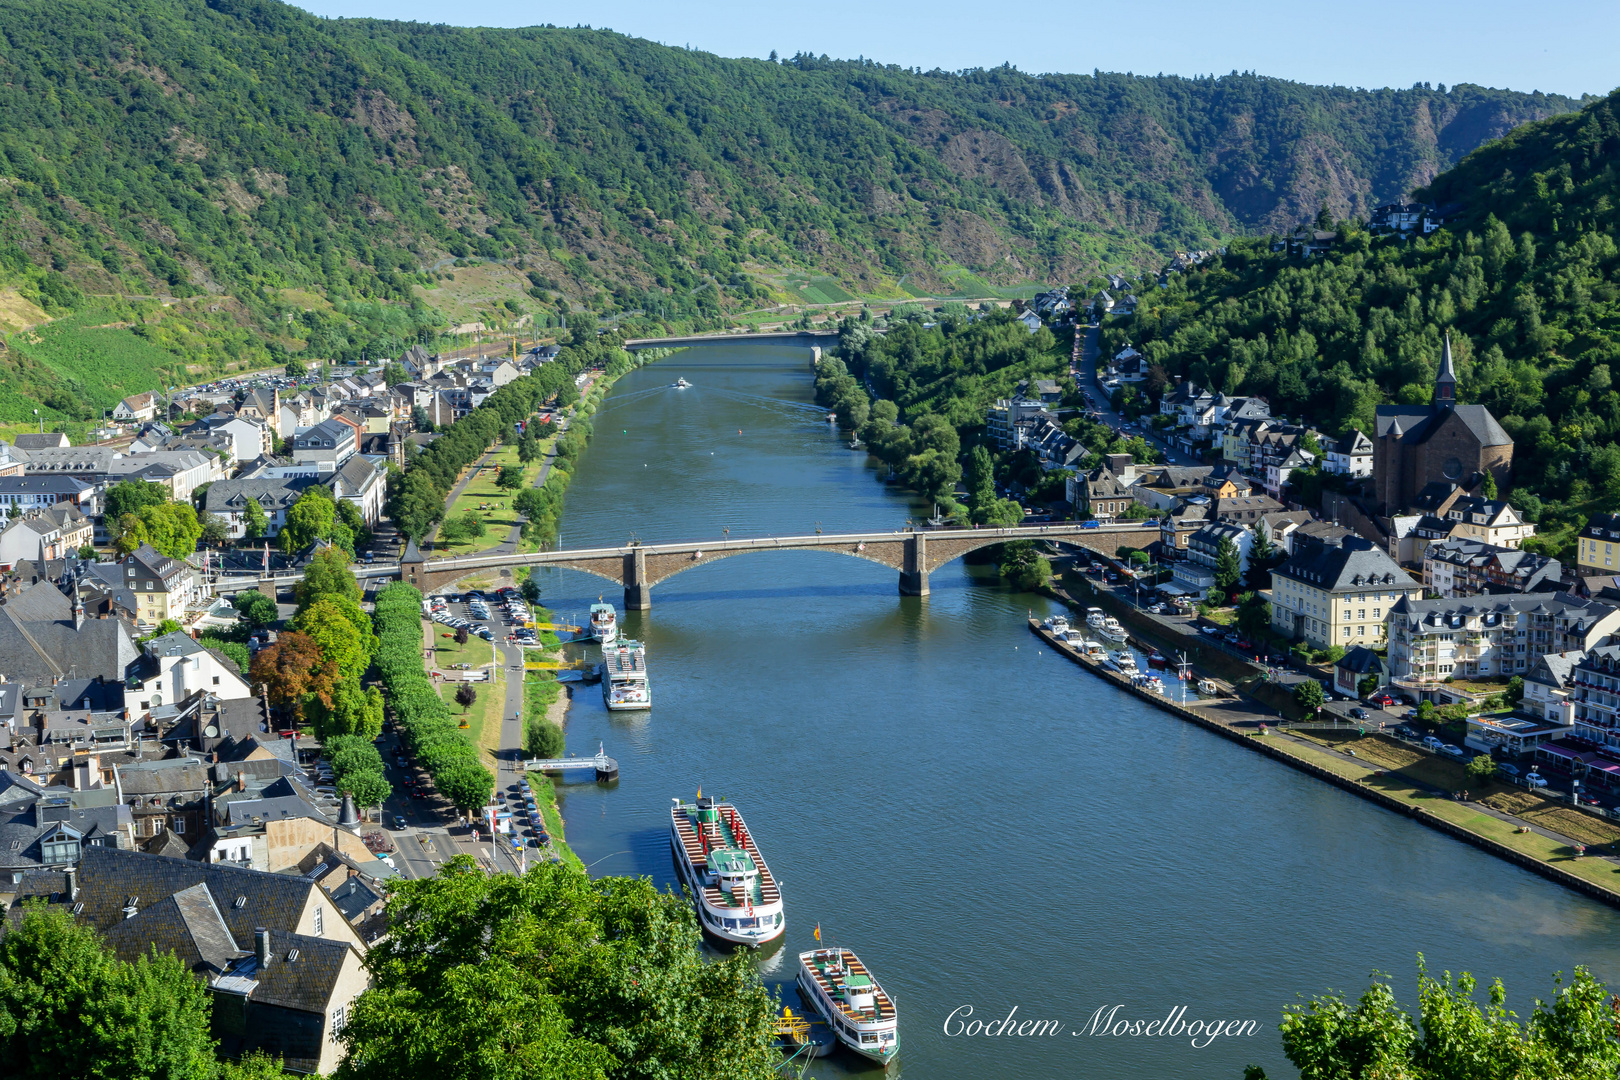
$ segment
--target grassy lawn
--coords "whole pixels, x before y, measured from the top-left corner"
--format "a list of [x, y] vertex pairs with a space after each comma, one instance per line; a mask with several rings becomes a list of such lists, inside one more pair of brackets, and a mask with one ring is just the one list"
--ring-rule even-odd
[[[510, 491], [497, 487], [495, 481], [502, 466], [519, 464], [517, 443], [513, 442], [499, 446], [485, 466], [473, 466], [474, 475], [461, 495], [456, 498], [447, 511], [447, 519], [471, 511], [483, 518], [486, 525], [485, 535], [468, 541], [449, 543], [440, 540], [435, 543], [449, 554], [458, 555], [474, 554], [488, 550], [502, 543], [519, 520], [519, 515], [512, 508], [513, 499], [523, 487]], [[524, 487], [531, 485], [538, 474], [540, 465], [539, 461], [524, 467]]]
[[[494, 682], [471, 683], [479, 698], [464, 715], [469, 727], [469, 734], [476, 745], [485, 746], [486, 735], [493, 741], [488, 748], [499, 745], [504, 696], [501, 666], [496, 664]], [[465, 645], [457, 645], [452, 632], [438, 624], [434, 624], [434, 667], [445, 670], [453, 669], [456, 664], [470, 664], [475, 670], [490, 664], [492, 648], [490, 643], [471, 635]], [[438, 689], [441, 697], [458, 717], [464, 716], [462, 708], [455, 700], [455, 693], [461, 684], [446, 681]]]
[[550, 778], [538, 773], [529, 773], [526, 778], [535, 794], [535, 798], [553, 845], [564, 862], [583, 870], [584, 864], [564, 840], [564, 826], [556, 801], [555, 788]]
[[1236, 616], [1235, 609], [1227, 607], [1220, 608], [1204, 608], [1199, 610], [1199, 614], [1209, 621], [1224, 626], [1235, 626]]

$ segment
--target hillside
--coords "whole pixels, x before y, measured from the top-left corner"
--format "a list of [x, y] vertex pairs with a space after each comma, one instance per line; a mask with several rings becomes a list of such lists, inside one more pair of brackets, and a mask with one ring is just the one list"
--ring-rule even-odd
[[1346, 225], [1334, 252], [1310, 262], [1271, 250], [1268, 241], [1241, 241], [1200, 271], [1172, 278], [1169, 289], [1146, 292], [1140, 313], [1107, 329], [1109, 345], [1133, 341], [1166, 370], [1224, 390], [1268, 395], [1276, 412], [1305, 417], [1337, 434], [1353, 427], [1370, 432], [1374, 407], [1383, 401], [1427, 402], [1444, 332], [1450, 331], [1460, 382], [1458, 399], [1488, 405], [1516, 442], [1513, 501], [1542, 525], [1542, 546], [1561, 555], [1568, 552], [1572, 527], [1594, 510], [1620, 510], [1620, 251], [1614, 239], [1620, 220], [1620, 97], [1620, 91], [1574, 113], [1531, 124], [1473, 153], [1418, 194], [1464, 206], [1453, 224], [1426, 239], [1375, 238]]
[[[1568, 99], [1471, 87], [1360, 92], [1237, 75], [1205, 79], [1096, 74], [1036, 78], [1011, 70], [926, 72], [801, 56], [784, 63], [725, 59], [590, 29], [479, 30], [364, 20], [323, 20], [271, 0], [0, 0], [7, 29], [0, 46], [0, 324], [14, 328], [75, 311], [121, 356], [155, 343], [179, 377], [299, 354], [343, 357], [389, 350], [458, 322], [552, 321], [564, 311], [644, 312], [670, 323], [702, 326], [759, 306], [833, 302], [863, 296], [984, 295], [1039, 281], [1069, 281], [1247, 230], [1291, 225], [1323, 205], [1350, 216], [1427, 181], [1483, 141], [1578, 104]], [[11, 337], [0, 383], [0, 420], [56, 390], [55, 412], [88, 411], [142, 385], [83, 367], [76, 348]]]

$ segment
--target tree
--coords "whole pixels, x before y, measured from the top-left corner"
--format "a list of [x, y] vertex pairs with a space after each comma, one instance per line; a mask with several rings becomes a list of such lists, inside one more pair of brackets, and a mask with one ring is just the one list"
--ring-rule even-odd
[[248, 499], [244, 505], [243, 514], [244, 538], [251, 540], [264, 536], [268, 528], [268, 519], [261, 505], [255, 499]]
[[413, 405], [411, 412], [411, 423], [415, 431], [426, 433], [431, 433], [435, 431], [435, 426], [430, 419], [426, 409], [419, 405]]
[[237, 593], [232, 601], [241, 619], [255, 629], [266, 626], [280, 618], [278, 608], [274, 600], [255, 589]]
[[496, 480], [496, 486], [504, 490], [512, 491], [524, 486], [525, 476], [523, 466], [504, 465], [499, 468]]
[[456, 629], [454, 636], [455, 644], [462, 645], [466, 645], [470, 637], [467, 627], [461, 626]]
[[396, 361], [391, 361], [384, 366], [383, 374], [385, 385], [390, 387], [410, 381], [410, 375], [403, 365]]
[[114, 520], [120, 519], [126, 514], [135, 514], [145, 507], [160, 505], [169, 501], [169, 492], [161, 485], [146, 481], [123, 481], [109, 487], [103, 506], [104, 517]]
[[1217, 544], [1214, 574], [1215, 586], [1228, 596], [1237, 586], [1242, 576], [1241, 556], [1238, 547], [1228, 536], [1222, 536]]
[[227, 522], [220, 516], [212, 513], [203, 513], [200, 519], [202, 527], [200, 539], [205, 542], [217, 545], [222, 545], [230, 541], [230, 528]]
[[1482, 493], [1487, 500], [1496, 500], [1498, 497], [1498, 486], [1494, 474], [1486, 470], [1482, 484]]
[[251, 679], [254, 684], [264, 686], [270, 703], [281, 709], [299, 723], [303, 721], [306, 700], [312, 695], [321, 695], [329, 700], [337, 675], [335, 667], [324, 658], [318, 644], [305, 634], [293, 631], [283, 631], [275, 642], [255, 655], [250, 668]]
[[1002, 546], [1003, 560], [999, 567], [1000, 574], [1022, 591], [1030, 591], [1045, 585], [1050, 580], [1052, 573], [1049, 561], [1037, 552], [1033, 541], [1011, 541]]
[[1497, 764], [1489, 754], [1479, 754], [1470, 760], [1465, 769], [1466, 775], [1471, 784], [1482, 785], [1488, 782], [1497, 774]]
[[562, 756], [565, 751], [565, 737], [562, 728], [543, 715], [528, 717], [525, 728], [525, 748], [530, 755], [542, 758], [554, 758]]
[[571, 406], [577, 402], [580, 396], [578, 388], [573, 382], [569, 381], [564, 383], [558, 390], [555, 403], [557, 408], [561, 409]]
[[1258, 639], [1268, 630], [1271, 620], [1272, 606], [1258, 593], [1248, 592], [1239, 596], [1236, 614], [1236, 623], [1243, 635], [1252, 640]]
[[102, 1080], [211, 1080], [217, 1072], [210, 1033], [211, 992], [171, 954], [155, 954], [127, 964], [110, 953], [92, 929], [78, 925], [66, 911], [28, 910], [19, 925], [0, 940], [0, 1074], [18, 1078], [93, 1077]]
[[1522, 676], [1515, 675], [1508, 680], [1507, 689], [1504, 695], [1508, 703], [1516, 703], [1522, 699], [1524, 694], [1524, 680]]
[[348, 560], [339, 548], [325, 548], [315, 552], [306, 568], [304, 579], [296, 589], [301, 608], [325, 596], [342, 597], [358, 602], [363, 594]]
[[379, 806], [391, 796], [393, 790], [382, 771], [366, 769], [348, 773], [342, 777], [340, 790], [350, 793], [357, 805], [363, 807]]
[[1272, 544], [1269, 534], [1269, 529], [1258, 523], [1254, 530], [1245, 582], [1249, 589], [1256, 591], [1267, 589], [1271, 584], [1271, 570], [1276, 564], [1278, 549]]
[[541, 442], [535, 434], [531, 425], [525, 432], [518, 444], [518, 453], [520, 462], [524, 464], [531, 464], [543, 458], [543, 452]]
[[477, 692], [470, 683], [463, 682], [455, 692], [455, 701], [463, 707], [464, 714], [477, 700]]
[[1325, 701], [1325, 691], [1319, 682], [1308, 678], [1296, 685], [1294, 692], [1294, 700], [1301, 709], [1308, 713], [1313, 713], [1321, 708]]
[[342, 598], [320, 597], [301, 609], [292, 621], [291, 628], [315, 642], [324, 661], [333, 667], [344, 680], [357, 680], [371, 661], [366, 637], [369, 633], [369, 626], [363, 629], [354, 623], [353, 614], [359, 613], [363, 621], [364, 617], [355, 604], [352, 612], [344, 609]]
[[523, 581], [520, 587], [520, 592], [524, 600], [531, 606], [540, 604], [541, 598], [541, 590], [536, 575], [530, 573]]
[[307, 366], [301, 361], [294, 359], [290, 359], [285, 363], [284, 372], [287, 377], [294, 380], [301, 380], [307, 377], [309, 373]]
[[[1560, 986], [1550, 1003], [1538, 1001], [1523, 1027], [1506, 1008], [1506, 992], [1500, 980], [1492, 981], [1484, 1006], [1474, 997], [1478, 984], [1469, 973], [1433, 979], [1419, 954], [1419, 1014], [1416, 1020], [1401, 1009], [1386, 982], [1377, 980], [1354, 1005], [1333, 993], [1285, 1008], [1281, 1029], [1284, 1052], [1304, 1080], [1356, 1080], [1385, 1077], [1406, 1080], [1467, 1080], [1518, 1077], [1557, 1078], [1561, 1080], [1609, 1080], [1620, 1066], [1620, 1054], [1608, 990], [1579, 965], [1569, 986]], [[1251, 1066], [1245, 1076], [1263, 1080], [1264, 1072]]]
[[331, 539], [337, 512], [331, 493], [322, 485], [314, 485], [309, 488], [288, 508], [278, 541], [281, 551], [290, 554], [298, 552], [317, 540]]
[[251, 655], [246, 646], [239, 642], [228, 640], [211, 633], [205, 633], [199, 639], [200, 643], [229, 657], [237, 666], [244, 676], [249, 673], [251, 664]]
[[1357, 685], [1358, 696], [1366, 698], [1376, 693], [1380, 686], [1380, 678], [1375, 674], [1368, 674], [1359, 681]]
[[368, 958], [373, 985], [356, 1000], [341, 1038], [348, 1052], [333, 1080], [385, 1080], [430, 1075], [449, 1080], [528, 1076], [573, 1080], [609, 1076], [624, 1080], [770, 1080], [780, 1057], [772, 1047], [774, 1006], [745, 952], [712, 963], [702, 958], [696, 920], [689, 903], [677, 895], [659, 892], [648, 879], [595, 879], [559, 863], [539, 863], [523, 876], [485, 874], [468, 856], [456, 856], [431, 879], [399, 882], [390, 903], [390, 931]]

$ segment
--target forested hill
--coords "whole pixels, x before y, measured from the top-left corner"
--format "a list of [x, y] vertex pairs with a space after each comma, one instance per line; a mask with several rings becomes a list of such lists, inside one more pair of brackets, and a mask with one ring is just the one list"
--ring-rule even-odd
[[[270, 0], [0, 0], [0, 325], [21, 326], [113, 293], [216, 299], [170, 310], [166, 331], [146, 311], [100, 309], [84, 323], [115, 335], [143, 325], [148, 345], [198, 366], [267, 344], [326, 357], [409, 336], [443, 317], [495, 320], [583, 301], [599, 312], [641, 309], [691, 321], [768, 303], [875, 295], [983, 295], [986, 288], [1038, 281], [1069, 281], [1246, 229], [1295, 225], [1322, 205], [1347, 216], [1420, 185], [1483, 141], [1578, 104], [1566, 98], [1468, 87], [1360, 92], [1237, 75], [1207, 80], [1104, 74], [1031, 77], [1009, 68], [951, 74], [798, 56], [784, 63], [715, 57], [591, 29], [480, 30], [363, 20], [325, 20]], [[437, 291], [456, 257], [520, 269], [473, 298]], [[44, 342], [33, 359], [48, 368], [71, 350]]]
[[1427, 402], [1445, 332], [1450, 331], [1459, 377], [1459, 400], [1486, 404], [1516, 441], [1513, 502], [1541, 524], [1543, 547], [1568, 555], [1573, 526], [1596, 510], [1620, 510], [1620, 335], [1620, 91], [1575, 112], [1530, 125], [1472, 154], [1419, 194], [1464, 206], [1451, 225], [1425, 239], [1374, 238], [1347, 224], [1330, 254], [1307, 262], [1258, 241], [1237, 242], [1205, 268], [1172, 278], [1168, 289], [1145, 291], [1142, 311], [1106, 331], [1111, 345], [1133, 340], [1170, 374], [1187, 374], [1205, 386], [1270, 396], [1274, 412], [1304, 417], [1338, 434], [1354, 426], [1370, 433], [1374, 407], [1383, 401]]

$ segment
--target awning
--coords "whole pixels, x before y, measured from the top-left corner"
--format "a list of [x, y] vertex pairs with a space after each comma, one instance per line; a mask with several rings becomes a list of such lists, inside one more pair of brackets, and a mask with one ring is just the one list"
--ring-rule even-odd
[[1578, 753], [1552, 743], [1545, 743], [1538, 745], [1537, 751], [1576, 761], [1583, 760]]
[[1173, 596], [1188, 595], [1188, 591], [1172, 584], [1164, 584], [1157, 587], [1159, 592], [1166, 595]]

